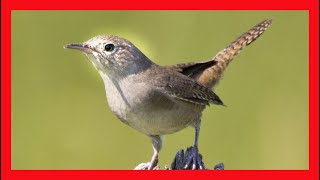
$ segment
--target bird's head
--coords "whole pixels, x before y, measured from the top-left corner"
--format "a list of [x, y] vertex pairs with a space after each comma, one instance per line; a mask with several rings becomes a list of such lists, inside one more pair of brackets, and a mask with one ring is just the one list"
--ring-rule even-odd
[[83, 43], [78, 43], [68, 44], [64, 46], [64, 48], [73, 49], [79, 50], [86, 54], [89, 59], [100, 73], [105, 73], [106, 75], [117, 76], [126, 76], [131, 74], [138, 73], [150, 67], [153, 63], [136, 47], [129, 41], [125, 39], [116, 36], [106, 35], [101, 35], [92, 38], [87, 41]]

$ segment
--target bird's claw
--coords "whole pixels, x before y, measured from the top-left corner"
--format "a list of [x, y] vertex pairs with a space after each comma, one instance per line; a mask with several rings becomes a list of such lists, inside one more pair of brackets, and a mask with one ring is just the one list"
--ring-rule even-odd
[[149, 162], [145, 163], [141, 163], [134, 168], [134, 170], [149, 170], [147, 169], [155, 170], [159, 170], [160, 169], [159, 166], [150, 167], [151, 165], [151, 163]]
[[134, 170], [147, 170], [150, 165], [150, 162], [146, 163], [141, 163], [134, 168]]
[[192, 147], [191, 152], [189, 156], [188, 158], [187, 156], [187, 161], [184, 167], [184, 169], [190, 169], [190, 166], [192, 170], [196, 170], [198, 169], [202, 170], [206, 169], [203, 162], [202, 161], [202, 157], [200, 153], [199, 155], [198, 148], [196, 146], [194, 147]]

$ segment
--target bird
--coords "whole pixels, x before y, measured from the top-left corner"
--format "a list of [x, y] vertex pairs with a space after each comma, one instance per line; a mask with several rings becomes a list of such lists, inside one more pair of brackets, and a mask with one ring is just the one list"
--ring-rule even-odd
[[64, 48], [79, 50], [85, 54], [99, 73], [104, 83], [106, 92], [107, 102], [112, 112], [124, 123], [149, 137], [151, 141], [154, 152], [149, 163], [147, 165], [147, 170], [152, 170], [157, 166], [159, 153], [162, 148], [163, 136], [174, 133], [191, 126], [195, 129], [195, 138], [191, 155], [185, 164], [185, 168], [198, 169], [205, 169], [204, 165], [199, 154], [198, 142], [203, 109], [212, 104], [225, 106], [220, 98], [213, 90], [220, 80], [223, 73], [228, 65], [239, 52], [245, 47], [249, 45], [268, 29], [272, 23], [272, 19], [266, 19], [256, 25], [244, 33], [222, 50], [215, 55], [211, 60], [200, 62], [193, 62], [170, 65], [158, 65], [151, 60], [132, 43], [128, 39], [113, 35], [98, 35], [82, 43], [76, 43], [66, 44]]

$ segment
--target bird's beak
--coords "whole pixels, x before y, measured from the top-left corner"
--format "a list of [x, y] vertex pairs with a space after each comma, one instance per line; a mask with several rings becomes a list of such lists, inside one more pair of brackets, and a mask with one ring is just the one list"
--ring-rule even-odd
[[68, 44], [64, 45], [64, 48], [67, 49], [72, 49], [79, 50], [86, 53], [92, 52], [92, 50], [89, 46], [85, 44], [80, 44], [74, 43], [72, 44]]

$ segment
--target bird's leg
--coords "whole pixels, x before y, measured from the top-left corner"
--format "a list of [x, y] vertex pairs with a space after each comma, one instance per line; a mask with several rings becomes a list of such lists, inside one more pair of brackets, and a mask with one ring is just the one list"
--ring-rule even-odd
[[200, 121], [196, 123], [195, 128], [195, 140], [194, 145], [192, 149], [192, 152], [184, 168], [186, 169], [191, 166], [192, 168], [192, 170], [199, 169], [205, 169], [205, 167], [202, 161], [202, 158], [200, 154], [199, 155], [198, 144], [199, 133], [200, 129], [201, 121]]
[[149, 164], [148, 170], [152, 170], [153, 169], [157, 166], [158, 160], [158, 152], [154, 147], [153, 150], [154, 148], [154, 153]]
[[146, 163], [142, 163], [135, 167], [134, 170], [153, 170], [158, 168], [156, 168], [158, 161], [158, 154], [162, 147], [162, 137], [158, 135], [151, 135], [153, 136], [148, 136], [151, 138], [152, 144], [154, 151], [154, 153], [152, 157], [150, 162]]
[[162, 137], [160, 136], [151, 136], [152, 144], [154, 151], [154, 153], [151, 159], [150, 164], [148, 168], [148, 170], [152, 170], [153, 169], [157, 166], [158, 160], [158, 154], [162, 147]]

